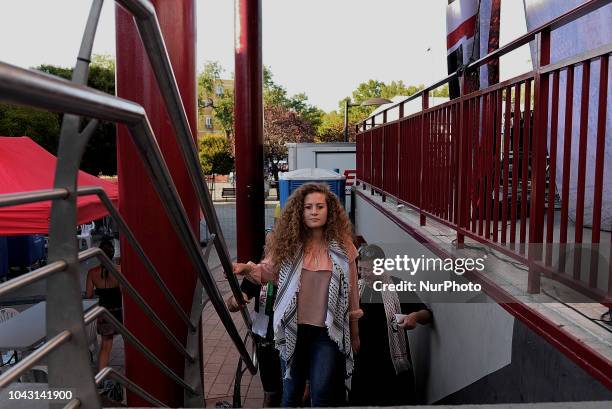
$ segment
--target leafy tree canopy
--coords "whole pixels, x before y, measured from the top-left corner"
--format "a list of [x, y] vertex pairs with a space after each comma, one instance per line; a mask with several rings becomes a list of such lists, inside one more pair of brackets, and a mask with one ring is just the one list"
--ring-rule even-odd
[[207, 98], [212, 98], [215, 90], [215, 86], [222, 83], [221, 80], [221, 76], [225, 70], [218, 61], [207, 61], [202, 72], [197, 76], [198, 94], [198, 107], [204, 107]]
[[[286, 157], [286, 149], [283, 145], [288, 142], [309, 141], [314, 140], [315, 130], [321, 123], [324, 112], [308, 102], [308, 98], [305, 92], [290, 96], [284, 87], [274, 81], [272, 72], [269, 67], [263, 67], [264, 128], [264, 148], [267, 160], [273, 166]], [[208, 98], [214, 101], [213, 112], [214, 120], [224, 130], [230, 145], [230, 152], [233, 152], [234, 96], [233, 91], [225, 90], [223, 96], [217, 96], [215, 92], [216, 86], [222, 83], [222, 76], [225, 70], [218, 62], [210, 61], [205, 64], [203, 71], [198, 75], [198, 105], [203, 108]]]
[[233, 142], [234, 108], [234, 94], [233, 90], [224, 88], [222, 96], [216, 95], [215, 90], [218, 85], [223, 85], [222, 76], [225, 71], [218, 61], [210, 61], [205, 64], [204, 69], [198, 76], [197, 80], [198, 86], [198, 108], [204, 108], [209, 100], [213, 101], [212, 111], [213, 115], [213, 122], [215, 127], [223, 129], [227, 138]]
[[342, 141], [344, 137], [344, 117], [342, 112], [336, 111], [330, 111], [322, 116], [321, 124], [317, 127], [315, 142], [327, 142]]
[[286, 89], [282, 86], [274, 82], [272, 72], [270, 67], [264, 66], [264, 79], [263, 83], [264, 87], [263, 92], [265, 106], [282, 106], [294, 112], [310, 123], [312, 127], [317, 128], [321, 122], [321, 118], [324, 113], [321, 109], [309, 103], [306, 93], [299, 93], [292, 96], [288, 96]]
[[[342, 141], [344, 137], [344, 107], [347, 100], [353, 105], [349, 110], [348, 123], [349, 121], [349, 140], [354, 140], [355, 133], [354, 124], [358, 123], [369, 116], [378, 106], [358, 106], [363, 102], [372, 98], [382, 98], [391, 99], [397, 95], [408, 96], [412, 95], [423, 89], [425, 85], [407, 85], [402, 81], [393, 81], [386, 83], [382, 81], [372, 79], [367, 81], [360, 83], [352, 93], [350, 97], [345, 97], [338, 102], [339, 109], [323, 114], [319, 125], [317, 128], [317, 135], [316, 140], [321, 142], [338, 141]], [[448, 96], [448, 84], [433, 92], [433, 96]]]
[[312, 123], [296, 112], [282, 105], [265, 105], [264, 110], [264, 155], [267, 162], [271, 165], [275, 180], [278, 180], [278, 166], [279, 162], [287, 157], [287, 150], [286, 143], [293, 142], [313, 142], [315, 133]]
[[[0, 104], [0, 135], [7, 136], [29, 136], [37, 143], [50, 152], [56, 155], [59, 140], [61, 121], [64, 115], [7, 104]], [[101, 122], [92, 136], [85, 151], [81, 164], [81, 169], [95, 175], [101, 173], [109, 175], [116, 174], [116, 160], [115, 125], [111, 123]], [[115, 95], [115, 62], [109, 55], [94, 55], [90, 67], [88, 86]], [[34, 68], [41, 71], [70, 81], [73, 69], [44, 64]]]
[[[338, 102], [339, 109], [327, 113], [309, 103], [306, 93], [300, 93], [290, 96], [285, 87], [275, 82], [271, 67], [263, 66], [264, 129], [264, 142], [267, 160], [272, 163], [285, 157], [284, 143], [302, 141], [330, 142], [343, 140], [344, 116], [344, 104], [347, 99], [354, 105], [349, 111], [349, 140], [354, 140], [354, 125], [370, 115], [377, 106], [362, 107], [357, 105], [374, 97], [391, 99], [398, 95], [410, 96], [423, 89], [423, 85], [407, 85], [402, 81], [392, 81], [388, 83], [373, 79], [360, 83], [352, 93]], [[233, 147], [233, 93], [228, 92], [222, 96], [215, 98], [214, 117], [225, 131]], [[225, 69], [217, 62], [207, 62], [198, 80], [199, 95], [214, 95], [215, 85], [221, 82], [221, 76]], [[448, 96], [448, 85], [434, 91], [433, 96]], [[199, 96], [200, 107], [205, 101]], [[287, 132], [280, 125], [287, 126]]]
[[60, 131], [60, 126], [57, 113], [42, 111], [26, 107], [8, 104], [0, 104], [0, 135], [5, 136], [28, 136], [45, 149], [55, 155], [57, 149]]
[[234, 159], [230, 152], [230, 146], [228, 140], [224, 136], [212, 135], [207, 135], [200, 139], [199, 157], [202, 168], [204, 174], [208, 175], [213, 174], [221, 174], [225, 175], [230, 173], [233, 169], [234, 165]]

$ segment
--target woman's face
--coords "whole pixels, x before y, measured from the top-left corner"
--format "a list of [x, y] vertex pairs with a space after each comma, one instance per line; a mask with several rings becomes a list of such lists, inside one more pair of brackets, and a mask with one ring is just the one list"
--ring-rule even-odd
[[373, 273], [373, 261], [370, 259], [360, 259], [358, 263], [358, 271], [360, 276], [364, 281], [367, 285], [372, 286], [373, 282], [378, 279]]
[[304, 200], [304, 208], [303, 219], [306, 226], [312, 229], [321, 228], [326, 224], [328, 211], [325, 194], [317, 192], [307, 194]]

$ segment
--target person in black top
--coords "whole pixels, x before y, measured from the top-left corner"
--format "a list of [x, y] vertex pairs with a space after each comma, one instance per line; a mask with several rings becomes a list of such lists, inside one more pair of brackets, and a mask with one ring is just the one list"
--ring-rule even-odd
[[426, 305], [422, 303], [415, 293], [399, 293], [388, 291], [376, 291], [371, 287], [374, 281], [400, 282], [397, 278], [391, 277], [386, 273], [376, 277], [372, 272], [373, 259], [386, 257], [383, 250], [375, 245], [361, 247], [359, 253], [358, 268], [361, 275], [360, 284], [360, 305], [364, 315], [359, 321], [359, 329], [361, 348], [355, 359], [355, 367], [349, 399], [351, 406], [394, 406], [415, 404], [415, 384], [408, 340], [405, 331], [413, 329], [419, 324], [426, 324], [432, 321], [432, 314]]
[[[88, 271], [86, 283], [86, 298], [93, 298], [95, 294], [99, 299], [99, 306], [106, 308], [121, 324], [123, 322], [121, 290], [117, 281], [109, 272], [106, 268], [100, 265]], [[98, 358], [98, 366], [100, 370], [108, 366], [114, 336], [117, 332], [110, 322], [103, 317], [97, 319], [97, 332], [101, 335], [102, 340]], [[114, 246], [112, 241], [108, 239], [103, 239], [99, 247], [112, 262], [114, 255]], [[115, 266], [116, 269], [120, 271], [120, 266]]]
[[[282, 395], [282, 385], [281, 366], [279, 353], [274, 344], [273, 324], [273, 305], [276, 293], [276, 287], [273, 283], [269, 283], [263, 286], [255, 284], [247, 280], [243, 280], [240, 287], [245, 300], [256, 299], [255, 306], [255, 317], [253, 323], [253, 335], [256, 341], [256, 352], [259, 364], [260, 373], [260, 377], [264, 391], [264, 398], [263, 407], [279, 407]], [[241, 307], [232, 295], [226, 302], [230, 312], [237, 312]], [[264, 320], [259, 326], [258, 320]]]

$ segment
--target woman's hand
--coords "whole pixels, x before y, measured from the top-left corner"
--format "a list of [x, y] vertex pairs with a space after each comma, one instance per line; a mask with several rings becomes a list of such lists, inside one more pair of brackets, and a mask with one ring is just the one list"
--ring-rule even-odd
[[248, 264], [244, 263], [233, 263], [233, 273], [238, 276], [247, 276], [251, 273], [252, 269], [252, 266]]
[[360, 339], [358, 335], [356, 336], [352, 336], [351, 339], [352, 349], [354, 354], [355, 354], [359, 353], [360, 347]]
[[402, 328], [406, 330], [411, 330], [415, 328], [416, 328], [418, 322], [416, 313], [412, 313], [407, 315], [403, 315], [399, 321], [398, 322], [398, 327]]
[[351, 345], [353, 352], [354, 353], [358, 353], [360, 349], [360, 343], [358, 321], [356, 320], [350, 322], [350, 329]]
[[[233, 295], [226, 300], [226, 305], [229, 311], [232, 312], [236, 312], [243, 308], [242, 307]], [[242, 291], [243, 300], [244, 299], [246, 304], [244, 305], [249, 304], [250, 300], [247, 295], [243, 292]]]

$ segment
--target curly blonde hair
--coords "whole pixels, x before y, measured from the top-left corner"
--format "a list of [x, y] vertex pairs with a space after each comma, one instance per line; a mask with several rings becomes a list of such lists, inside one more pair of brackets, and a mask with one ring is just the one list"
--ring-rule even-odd
[[266, 245], [266, 254], [270, 255], [274, 267], [277, 271], [283, 261], [294, 256], [300, 247], [305, 245], [311, 233], [310, 229], [305, 225], [303, 216], [305, 199], [308, 194], [315, 193], [321, 193], [325, 195], [328, 212], [326, 224], [324, 226], [324, 238], [328, 244], [332, 239], [346, 250], [346, 243], [351, 241], [352, 229], [348, 218], [341, 203], [335, 194], [331, 192], [327, 184], [315, 183], [306, 183], [293, 192], [286, 204], [280, 219], [274, 228]]

